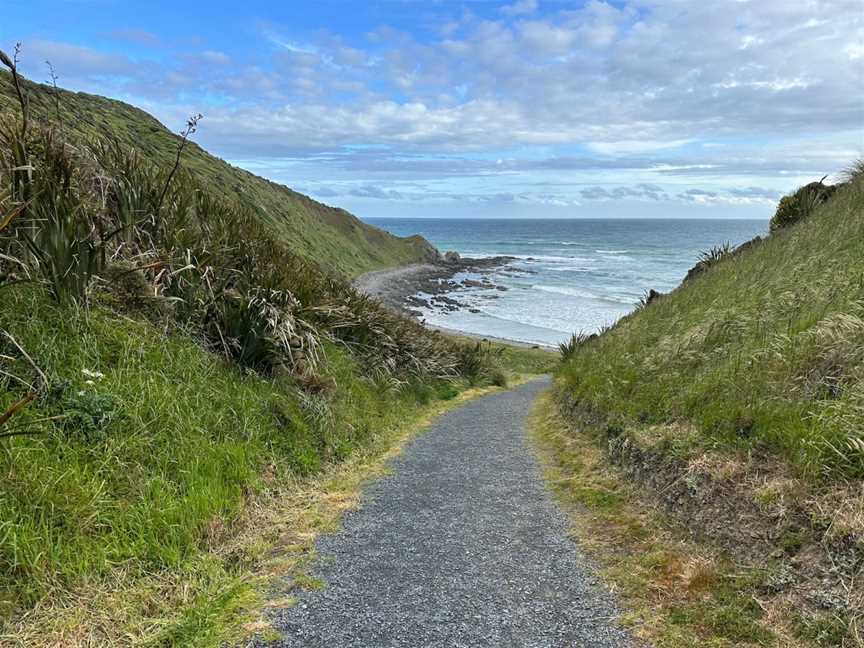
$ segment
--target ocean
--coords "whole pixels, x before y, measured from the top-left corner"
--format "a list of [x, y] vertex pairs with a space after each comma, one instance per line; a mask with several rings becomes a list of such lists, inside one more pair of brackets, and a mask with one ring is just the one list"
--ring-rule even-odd
[[[696, 261], [700, 252], [725, 243], [736, 245], [767, 232], [768, 220], [594, 219], [564, 220], [541, 219], [499, 220], [477, 219], [380, 219], [365, 219], [372, 224], [400, 236], [421, 234], [442, 251], [454, 250], [464, 256], [481, 257], [506, 255], [517, 257], [517, 261], [486, 276], [507, 290], [469, 289], [449, 294], [463, 307], [450, 313], [431, 309], [422, 311], [427, 323], [460, 331], [546, 345], [557, 345], [578, 330], [593, 332], [627, 314], [650, 288], [664, 293], [676, 287]], [[456, 279], [478, 278], [464, 273]]]

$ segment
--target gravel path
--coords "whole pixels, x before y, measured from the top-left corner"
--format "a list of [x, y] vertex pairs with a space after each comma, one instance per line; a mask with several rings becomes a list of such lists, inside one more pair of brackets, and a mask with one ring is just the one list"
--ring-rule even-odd
[[319, 648], [398, 648], [517, 647], [619, 648], [631, 645], [627, 634], [614, 623], [615, 607], [567, 534], [568, 521], [550, 498], [525, 435], [525, 419], [532, 400], [549, 383], [541, 379], [507, 392], [483, 397], [442, 416], [393, 462], [393, 473], [367, 488], [361, 509], [346, 516], [343, 530], [316, 542], [321, 558], [312, 574], [327, 583], [321, 590], [300, 593], [297, 605], [281, 611], [275, 621], [284, 638], [271, 646]]

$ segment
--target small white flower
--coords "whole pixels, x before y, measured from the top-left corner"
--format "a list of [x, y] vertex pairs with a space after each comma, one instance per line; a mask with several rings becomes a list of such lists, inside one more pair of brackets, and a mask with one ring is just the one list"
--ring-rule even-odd
[[91, 386], [95, 385], [95, 382], [92, 380], [87, 380], [86, 379], [85, 384]]
[[[96, 371], [92, 371], [88, 369], [84, 368], [81, 372], [87, 377], [93, 379], [97, 379], [101, 380], [104, 376], [103, 372]], [[92, 382], [88, 381], [88, 384], [92, 384]]]

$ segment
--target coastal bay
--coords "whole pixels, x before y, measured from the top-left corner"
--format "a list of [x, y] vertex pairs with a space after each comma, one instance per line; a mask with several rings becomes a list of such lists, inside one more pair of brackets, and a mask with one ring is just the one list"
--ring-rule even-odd
[[479, 337], [555, 348], [575, 331], [596, 332], [631, 311], [648, 291], [668, 292], [674, 289], [696, 263], [701, 253], [714, 247], [738, 245], [766, 232], [766, 221], [757, 220], [660, 219], [576, 220], [530, 219], [370, 219], [373, 224], [401, 236], [419, 233], [439, 249], [462, 254], [458, 262], [412, 265], [368, 273], [355, 280], [355, 285], [393, 308], [412, 315], [431, 327]]

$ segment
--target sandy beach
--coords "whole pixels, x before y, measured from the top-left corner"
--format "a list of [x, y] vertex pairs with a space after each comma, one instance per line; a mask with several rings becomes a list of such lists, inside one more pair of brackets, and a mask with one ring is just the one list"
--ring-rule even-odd
[[551, 345], [527, 342], [489, 335], [483, 335], [424, 323], [425, 326], [431, 330], [439, 331], [444, 334], [484, 341], [505, 344], [522, 348], [526, 348], [543, 349], [552, 352], [558, 352], [557, 347]]

